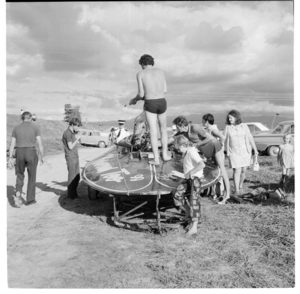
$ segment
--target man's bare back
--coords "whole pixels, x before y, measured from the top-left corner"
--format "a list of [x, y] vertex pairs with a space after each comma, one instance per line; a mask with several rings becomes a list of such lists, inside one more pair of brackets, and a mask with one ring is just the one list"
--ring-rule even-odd
[[137, 73], [137, 79], [139, 91], [139, 95], [147, 100], [150, 99], [155, 99], [164, 98], [167, 91], [165, 76], [162, 70], [153, 67], [148, 65], [146, 68]]
[[160, 158], [158, 149], [157, 128], [157, 119], [159, 122], [159, 129], [161, 134], [162, 152], [162, 157], [164, 161], [171, 160], [171, 156], [168, 153], [167, 116], [166, 117], [167, 103], [164, 95], [167, 91], [165, 76], [162, 70], [153, 67], [154, 63], [154, 60], [152, 56], [145, 54], [140, 58], [139, 63], [143, 70], [137, 73], [138, 93], [135, 98], [134, 98], [129, 101], [129, 105], [133, 105], [140, 100], [145, 100], [144, 105], [144, 109], [148, 126], [150, 130], [150, 138], [152, 150], [154, 155], [154, 159], [149, 161], [149, 164], [159, 165], [159, 158]]

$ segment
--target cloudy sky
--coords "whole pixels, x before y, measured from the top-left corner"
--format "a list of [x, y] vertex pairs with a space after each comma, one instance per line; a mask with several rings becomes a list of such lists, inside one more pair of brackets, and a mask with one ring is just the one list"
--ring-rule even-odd
[[6, 3], [6, 60], [7, 96], [6, 105], [7, 113], [19, 114], [21, 108], [29, 110], [46, 119], [63, 119], [64, 104], [79, 105], [83, 118], [92, 121], [134, 118], [142, 109], [142, 101], [135, 106], [123, 107], [137, 94], [136, 73], [141, 69], [138, 63], [140, 56], [146, 53], [154, 56], [155, 66], [165, 71], [168, 88], [168, 115], [199, 113], [225, 113], [234, 108], [239, 110], [244, 115], [273, 115], [277, 112], [286, 116], [293, 116], [294, 89], [293, 80], [294, 63], [293, 56], [294, 21], [292, 1], [259, 1], [187, 2], [76, 2]]

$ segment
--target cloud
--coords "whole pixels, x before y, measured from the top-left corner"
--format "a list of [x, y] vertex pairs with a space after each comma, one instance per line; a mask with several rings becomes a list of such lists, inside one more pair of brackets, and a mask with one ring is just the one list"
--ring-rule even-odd
[[294, 39], [294, 35], [293, 31], [289, 30], [282, 30], [280, 33], [275, 36], [269, 37], [271, 38], [267, 38], [267, 40], [270, 44], [274, 44], [279, 46], [282, 45], [287, 45], [292, 46], [293, 44]]
[[[9, 98], [16, 98], [16, 109], [21, 106], [40, 109], [46, 108], [52, 113], [66, 103], [77, 103], [90, 118], [102, 119], [121, 116], [127, 119], [141, 112], [142, 102], [135, 106], [123, 107], [137, 92], [136, 74], [141, 68], [138, 61], [142, 54], [148, 53], [155, 57], [155, 65], [166, 73], [168, 88], [167, 96], [170, 109], [191, 111], [194, 107], [209, 107], [217, 111], [221, 105], [233, 105], [231, 101], [237, 101], [239, 106], [246, 110], [248, 102], [244, 98], [257, 97], [270, 104], [256, 104], [271, 107], [290, 107], [293, 93], [293, 34], [293, 8], [292, 1], [264, 1], [260, 2], [228, 1], [220, 1], [144, 2], [81, 2], [7, 3], [7, 86]], [[238, 101], [236, 94], [240, 92], [243, 100]], [[274, 99], [276, 94], [281, 94], [281, 99]]]
[[[118, 57], [118, 52], [115, 45], [104, 32], [78, 22], [81, 10], [79, 6], [71, 3], [54, 3], [49, 2], [45, 3], [22, 3], [18, 5], [9, 5], [7, 12], [10, 26], [21, 27], [24, 29], [29, 37], [28, 43], [39, 44], [40, 48], [40, 53], [43, 57], [44, 61], [44, 66], [46, 71], [79, 71], [94, 70], [107, 67], [114, 58]], [[18, 46], [18, 42], [13, 38], [9, 38], [9, 43], [12, 46]]]
[[193, 29], [187, 34], [185, 38], [186, 44], [189, 49], [209, 52], [216, 53], [232, 53], [241, 50], [242, 46], [242, 42], [244, 38], [243, 29], [237, 26], [229, 29], [225, 30], [219, 25], [214, 27], [210, 24], [206, 22], [201, 22], [198, 27]]

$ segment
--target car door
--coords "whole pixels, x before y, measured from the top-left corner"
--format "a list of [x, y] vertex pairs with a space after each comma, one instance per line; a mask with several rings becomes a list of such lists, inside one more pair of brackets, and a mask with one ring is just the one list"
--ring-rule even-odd
[[286, 134], [290, 133], [291, 135], [291, 144], [294, 145], [294, 124], [290, 126], [287, 126], [289, 127], [285, 130], [285, 134]]

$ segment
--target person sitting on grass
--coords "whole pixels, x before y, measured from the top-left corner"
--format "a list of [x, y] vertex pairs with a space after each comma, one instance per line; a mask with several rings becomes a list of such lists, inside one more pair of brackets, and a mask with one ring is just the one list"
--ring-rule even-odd
[[[175, 138], [174, 145], [177, 150], [181, 152], [184, 158], [183, 160], [183, 164], [185, 180], [180, 184], [179, 184], [174, 193], [173, 197], [175, 206], [178, 206], [180, 210], [184, 211], [186, 215], [186, 219], [190, 221], [189, 222], [187, 234], [192, 235], [197, 233], [197, 227], [200, 216], [200, 202], [201, 180], [203, 176], [203, 170], [205, 165], [196, 148], [191, 146], [189, 141], [184, 135], [180, 135]], [[189, 193], [190, 195], [189, 199], [187, 198]]]

